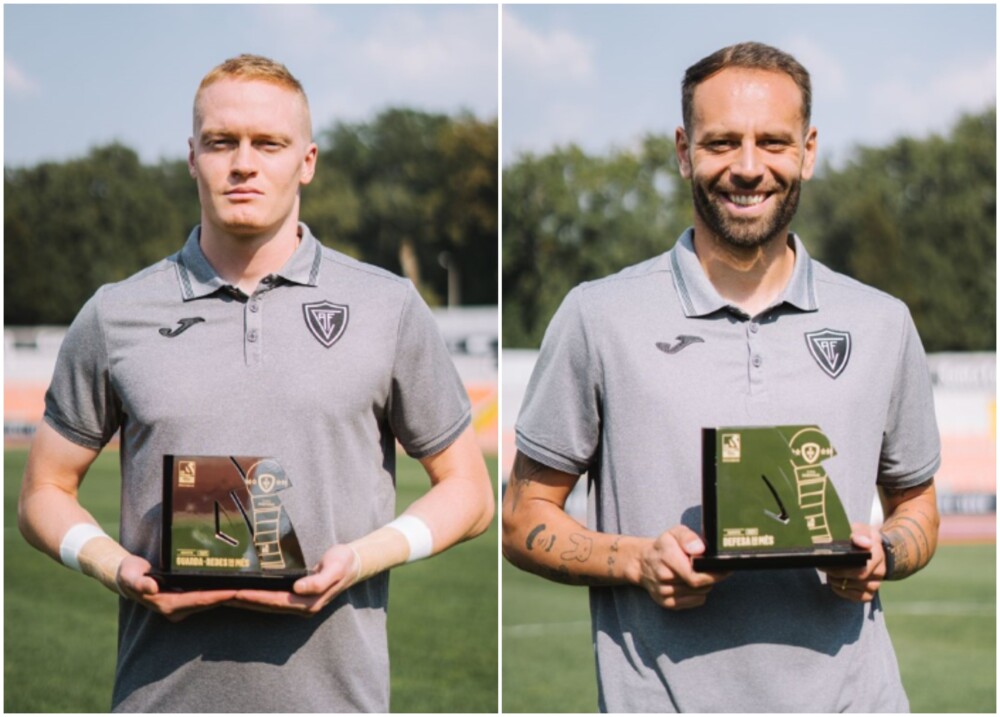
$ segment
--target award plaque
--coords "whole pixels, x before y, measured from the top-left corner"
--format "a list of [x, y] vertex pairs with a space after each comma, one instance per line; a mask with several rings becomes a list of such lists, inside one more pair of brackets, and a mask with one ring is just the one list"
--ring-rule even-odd
[[163, 588], [184, 590], [235, 589], [241, 588], [290, 590], [294, 582], [308, 573], [295, 530], [281, 502], [281, 493], [293, 487], [281, 465], [274, 458], [238, 456], [185, 456], [165, 455], [164, 459], [161, 555], [161, 569], [151, 574]]
[[861, 566], [871, 557], [870, 552], [855, 547], [850, 539], [851, 527], [833, 484], [822, 465], [823, 461], [836, 454], [828, 439], [818, 426], [737, 427], [703, 428], [702, 433], [703, 504], [702, 516], [706, 550], [703, 556], [694, 558], [693, 567], [699, 571], [812, 567]]

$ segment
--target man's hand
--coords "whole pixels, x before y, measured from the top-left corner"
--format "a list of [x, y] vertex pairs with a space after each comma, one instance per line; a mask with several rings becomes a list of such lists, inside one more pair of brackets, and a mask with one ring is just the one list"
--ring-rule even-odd
[[241, 590], [235, 593], [235, 599], [228, 604], [236, 607], [267, 612], [295, 614], [305, 617], [311, 617], [317, 614], [335, 597], [357, 581], [359, 566], [357, 554], [347, 545], [337, 545], [330, 548], [323, 556], [311, 574], [296, 581], [293, 587], [294, 592], [262, 590]]
[[162, 615], [172, 622], [178, 622], [192, 614], [225, 604], [236, 596], [237, 590], [190, 591], [186, 592], [160, 592], [158, 584], [148, 574], [151, 569], [150, 563], [141, 557], [130, 555], [123, 559], [119, 567], [116, 581], [121, 594]]
[[704, 543], [695, 532], [683, 525], [678, 525], [660, 535], [642, 555], [640, 584], [657, 604], [667, 609], [678, 610], [693, 608], [703, 605], [711, 588], [729, 574], [701, 573], [694, 571], [691, 557], [702, 554], [705, 549]]
[[828, 584], [835, 594], [842, 598], [856, 602], [868, 603], [873, 600], [886, 574], [886, 563], [879, 530], [873, 526], [855, 522], [852, 526], [851, 542], [857, 547], [871, 552], [872, 556], [865, 565], [857, 568], [846, 568], [826, 569]]

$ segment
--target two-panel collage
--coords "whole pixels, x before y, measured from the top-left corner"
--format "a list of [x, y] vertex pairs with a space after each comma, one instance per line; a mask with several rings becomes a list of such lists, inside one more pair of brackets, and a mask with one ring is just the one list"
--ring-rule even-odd
[[471, 714], [928, 712], [996, 713], [996, 9], [995, 4], [480, 4], [9, 4], [4, 7], [4, 712]]

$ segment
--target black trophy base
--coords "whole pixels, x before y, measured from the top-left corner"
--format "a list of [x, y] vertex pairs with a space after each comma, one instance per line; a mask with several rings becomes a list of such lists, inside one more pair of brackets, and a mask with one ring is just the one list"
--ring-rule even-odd
[[284, 573], [272, 575], [254, 575], [227, 573], [222, 572], [216, 573], [206, 572], [190, 573], [153, 571], [148, 574], [155, 580], [161, 589], [169, 591], [224, 590], [242, 589], [259, 590], [291, 591], [295, 582], [309, 574], [305, 572], [297, 573]]
[[693, 558], [693, 568], [699, 572], [727, 572], [737, 570], [749, 570], [805, 568], [856, 567], [864, 566], [871, 557], [871, 552], [851, 547], [834, 546], [819, 549], [731, 552], [708, 556], [701, 556]]

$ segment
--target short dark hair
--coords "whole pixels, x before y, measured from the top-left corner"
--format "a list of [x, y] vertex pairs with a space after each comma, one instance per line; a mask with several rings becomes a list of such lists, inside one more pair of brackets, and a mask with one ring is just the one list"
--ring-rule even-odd
[[811, 117], [811, 83], [808, 71], [791, 55], [771, 46], [756, 42], [744, 42], [721, 49], [697, 62], [686, 70], [682, 84], [682, 113], [685, 131], [690, 135], [692, 126], [694, 91], [698, 84], [726, 68], [740, 68], [772, 71], [785, 73], [793, 80], [801, 91], [802, 99], [801, 111], [804, 127], [808, 128]]

